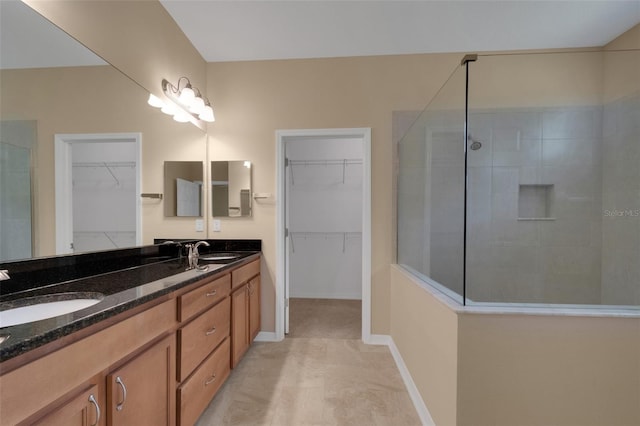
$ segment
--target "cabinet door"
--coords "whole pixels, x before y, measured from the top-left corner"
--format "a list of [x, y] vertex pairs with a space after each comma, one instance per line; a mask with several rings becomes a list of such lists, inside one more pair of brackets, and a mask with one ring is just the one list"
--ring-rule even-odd
[[233, 368], [237, 365], [241, 358], [248, 348], [249, 344], [248, 313], [248, 288], [246, 283], [231, 294], [231, 300], [231, 367]]
[[101, 408], [98, 401], [98, 385], [91, 385], [72, 397], [38, 420], [30, 424], [34, 425], [51, 426], [94, 426], [99, 424], [102, 414]]
[[258, 276], [249, 281], [249, 329], [250, 342], [253, 341], [259, 332], [261, 327], [260, 320], [261, 311], [260, 310], [260, 276]]
[[108, 375], [107, 379], [108, 411], [107, 424], [115, 426], [124, 425], [151, 425], [158, 426], [175, 424], [175, 353], [174, 334], [163, 339]]

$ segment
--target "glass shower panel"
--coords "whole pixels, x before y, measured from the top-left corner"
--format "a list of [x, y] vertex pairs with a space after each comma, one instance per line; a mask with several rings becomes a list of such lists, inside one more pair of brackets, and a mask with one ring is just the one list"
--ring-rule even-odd
[[465, 181], [464, 129], [465, 109], [465, 67], [458, 67], [400, 141], [398, 148], [399, 163], [398, 186], [398, 242], [397, 263], [430, 282], [458, 301], [462, 301], [464, 269], [464, 203]]
[[0, 141], [0, 261], [23, 259], [32, 257], [31, 206], [31, 149], [12, 145]]
[[466, 288], [467, 302], [609, 305], [638, 305], [640, 301], [640, 198], [640, 154], [638, 84], [639, 66], [638, 51], [614, 52], [599, 51], [543, 54], [484, 55], [470, 66], [469, 95]]

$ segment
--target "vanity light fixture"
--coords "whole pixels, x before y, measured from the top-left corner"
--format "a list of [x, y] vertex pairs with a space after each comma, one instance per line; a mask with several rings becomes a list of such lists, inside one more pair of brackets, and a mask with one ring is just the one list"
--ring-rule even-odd
[[196, 120], [201, 120], [207, 122], [214, 122], [215, 120], [212, 107], [208, 99], [202, 95], [199, 89], [192, 86], [188, 78], [184, 77], [180, 77], [176, 86], [164, 79], [162, 81], [162, 88], [168, 100], [164, 101], [152, 94], [149, 95], [148, 104], [157, 108], [161, 108], [162, 112], [173, 116], [174, 120], [181, 122], [186, 122]]

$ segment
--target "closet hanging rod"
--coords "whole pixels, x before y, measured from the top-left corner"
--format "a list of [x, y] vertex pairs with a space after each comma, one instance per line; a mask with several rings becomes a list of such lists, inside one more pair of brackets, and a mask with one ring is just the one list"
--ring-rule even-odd
[[[362, 159], [346, 159], [324, 160], [292, 160], [286, 159], [286, 166], [302, 165], [306, 166], [313, 165], [326, 166], [331, 165], [335, 165], [342, 166], [342, 183], [345, 184], [346, 170], [347, 166], [352, 165], [362, 164]], [[291, 166], [291, 184], [295, 186], [294, 170]]]
[[352, 231], [290, 231], [289, 234], [298, 234], [319, 235], [341, 235], [345, 234], [352, 235], [360, 235], [361, 233], [360, 231], [356, 231], [350, 232]]
[[112, 234], [133, 234], [136, 232], [134, 231], [121, 231], [115, 230], [101, 231], [95, 230], [97, 231], [73, 231], [74, 234], [103, 234], [107, 233]]
[[113, 168], [120, 167], [127, 167], [131, 168], [135, 167], [136, 163], [134, 162], [74, 162], [71, 167], [88, 167], [86, 168], [95, 167], [109, 167]]
[[313, 165], [353, 165], [362, 164], [362, 159], [328, 159], [326, 160], [288, 160], [288, 165], [306, 165], [304, 166]]

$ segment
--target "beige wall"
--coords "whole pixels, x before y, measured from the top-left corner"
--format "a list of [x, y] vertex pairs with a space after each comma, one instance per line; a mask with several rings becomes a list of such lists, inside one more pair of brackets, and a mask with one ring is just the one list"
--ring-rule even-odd
[[[206, 136], [201, 130], [191, 125], [178, 123], [145, 103], [149, 94], [112, 67], [100, 66], [92, 67], [56, 68], [0, 71], [0, 116], [4, 119], [37, 120], [37, 144], [34, 154], [34, 215], [37, 256], [50, 256], [55, 254], [55, 214], [54, 133], [103, 133], [138, 132], [142, 134], [142, 192], [163, 192], [163, 165], [165, 160], [204, 161], [206, 149]], [[204, 235], [195, 231], [193, 218], [164, 218], [162, 201], [143, 199], [142, 204], [143, 244], [151, 244], [154, 237], [177, 238], [197, 238]]]
[[[640, 91], [640, 80], [638, 76], [640, 72], [640, 23], [605, 46], [603, 67], [604, 75], [603, 100], [605, 104], [612, 102], [635, 91]], [[627, 50], [617, 52], [615, 50]], [[629, 51], [634, 48], [636, 51]]]
[[393, 284], [390, 301], [391, 321], [390, 333], [409, 370], [422, 398], [425, 402], [432, 417], [437, 425], [457, 425], [458, 371], [458, 316], [452, 310], [417, 283], [415, 279], [403, 272], [398, 266], [394, 265], [391, 269], [391, 280]]
[[488, 315], [460, 314], [458, 318], [458, 425], [480, 426], [487, 425], [543, 425], [618, 426], [640, 424], [640, 319], [520, 315]]
[[[394, 259], [392, 209], [394, 203], [392, 183], [393, 172], [392, 125], [392, 111], [422, 109], [459, 62], [461, 54], [445, 55], [414, 55], [328, 59], [223, 63], [209, 63], [208, 68], [208, 93], [216, 112], [216, 122], [208, 125], [210, 160], [250, 160], [253, 164], [253, 192], [276, 193], [276, 153], [275, 130], [284, 129], [372, 127], [372, 333], [389, 334], [389, 268]], [[222, 232], [209, 235], [218, 238], [260, 238], [263, 242], [263, 331], [275, 330], [275, 280], [276, 258], [275, 247], [276, 205], [272, 201], [253, 203], [253, 218], [249, 220], [222, 219]]]

